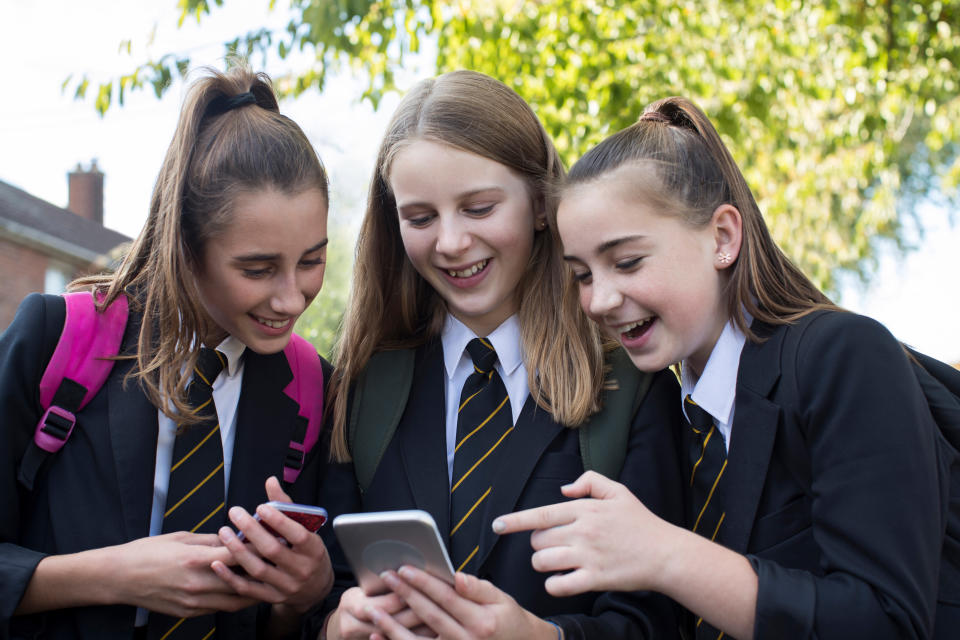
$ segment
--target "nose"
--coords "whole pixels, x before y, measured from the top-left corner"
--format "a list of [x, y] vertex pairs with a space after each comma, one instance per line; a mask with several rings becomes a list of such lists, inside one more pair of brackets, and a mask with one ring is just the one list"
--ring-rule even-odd
[[445, 216], [441, 215], [438, 220], [436, 244], [436, 251], [441, 254], [450, 255], [456, 255], [461, 254], [469, 248], [471, 241], [471, 237], [467, 229], [461, 220], [455, 215]]
[[308, 297], [298, 281], [298, 274], [293, 270], [275, 279], [276, 285], [270, 300], [270, 309], [279, 315], [286, 316], [297, 316], [303, 312], [312, 297]]
[[602, 316], [611, 312], [618, 308], [623, 302], [623, 296], [612, 280], [605, 277], [598, 277], [595, 273], [592, 277], [589, 299], [586, 306], [587, 312], [592, 316]]

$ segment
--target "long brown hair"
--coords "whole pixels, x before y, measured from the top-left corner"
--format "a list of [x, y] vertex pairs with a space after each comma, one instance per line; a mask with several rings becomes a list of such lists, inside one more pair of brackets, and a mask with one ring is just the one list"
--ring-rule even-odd
[[569, 189], [597, 179], [622, 166], [635, 165], [648, 170], [645, 184], [636, 185], [643, 197], [660, 212], [678, 216], [691, 226], [701, 227], [709, 223], [716, 208], [727, 203], [739, 210], [742, 219], [743, 235], [739, 256], [731, 268], [726, 293], [728, 315], [750, 340], [760, 341], [745, 318], [744, 309], [754, 318], [770, 324], [789, 323], [817, 309], [838, 309], [786, 256], [773, 241], [750, 188], [713, 125], [701, 110], [689, 100], [679, 97], [669, 97], [650, 104], [636, 123], [612, 135], [584, 155], [570, 170], [564, 189]]
[[[416, 140], [430, 140], [485, 157], [505, 166], [526, 182], [536, 209], [553, 211], [556, 200], [550, 195], [565, 172], [551, 140], [528, 104], [506, 85], [486, 75], [470, 71], [456, 71], [419, 82], [404, 97], [393, 116], [380, 147], [356, 251], [350, 300], [335, 355], [337, 368], [330, 391], [333, 407], [332, 455], [339, 460], [350, 459], [346, 438], [346, 392], [375, 351], [416, 347], [440, 335], [446, 312], [445, 302], [416, 271], [404, 252], [395, 200], [389, 186], [390, 164], [400, 149]], [[521, 339], [531, 396], [560, 423], [576, 427], [598, 408], [603, 379], [601, 343], [597, 331], [580, 309], [559, 249], [559, 240], [552, 227], [535, 233], [533, 251], [518, 292]]]
[[123, 294], [129, 298], [133, 307], [143, 314], [135, 360], [130, 376], [138, 380], [151, 402], [182, 424], [194, 421], [185, 397], [185, 384], [199, 352], [199, 337], [205, 335], [213, 323], [200, 302], [195, 283], [208, 241], [229, 226], [234, 199], [241, 194], [270, 188], [291, 196], [316, 188], [328, 199], [327, 177], [319, 157], [300, 127], [281, 113], [269, 78], [238, 63], [225, 72], [209, 69], [189, 87], [176, 129], [155, 184], [146, 224], [114, 274], [82, 278], [70, 284], [72, 289], [91, 287], [105, 293], [101, 309]]

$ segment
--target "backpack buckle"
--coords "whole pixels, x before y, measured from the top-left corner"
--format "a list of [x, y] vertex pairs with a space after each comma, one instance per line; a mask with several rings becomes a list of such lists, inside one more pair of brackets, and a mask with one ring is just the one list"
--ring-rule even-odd
[[76, 424], [76, 418], [73, 413], [58, 406], [52, 404], [42, 416], [37, 425], [34, 438], [35, 443], [42, 449], [51, 453], [57, 452], [70, 436]]

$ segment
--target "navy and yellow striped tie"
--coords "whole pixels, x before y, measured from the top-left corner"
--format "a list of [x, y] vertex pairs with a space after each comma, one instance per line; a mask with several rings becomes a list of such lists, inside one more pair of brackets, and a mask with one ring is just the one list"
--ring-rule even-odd
[[[691, 531], [716, 541], [725, 517], [722, 479], [727, 466], [726, 449], [723, 437], [709, 413], [697, 405], [688, 394], [684, 400], [684, 408], [691, 430], [688, 436], [688, 451], [690, 467], [691, 521]], [[720, 640], [725, 634], [695, 615], [695, 636], [697, 640]]]
[[451, 513], [450, 554], [456, 570], [476, 573], [481, 530], [490, 523], [481, 521], [482, 505], [492, 492], [500, 453], [507, 437], [514, 428], [509, 397], [501, 378], [494, 368], [497, 356], [492, 346], [486, 339], [475, 338], [465, 347], [473, 362], [474, 370], [467, 379], [462, 390], [459, 409], [452, 479], [450, 509]]
[[[203, 418], [199, 423], [179, 427], [175, 441], [162, 529], [162, 533], [185, 531], [201, 533], [215, 533], [224, 522], [225, 491], [223, 450], [219, 422], [212, 394], [213, 382], [226, 365], [226, 357], [215, 349], [202, 348], [187, 391], [188, 401], [195, 413]], [[192, 618], [177, 618], [151, 612], [148, 624], [148, 639], [153, 640], [205, 640], [215, 637], [215, 616], [211, 614]]]

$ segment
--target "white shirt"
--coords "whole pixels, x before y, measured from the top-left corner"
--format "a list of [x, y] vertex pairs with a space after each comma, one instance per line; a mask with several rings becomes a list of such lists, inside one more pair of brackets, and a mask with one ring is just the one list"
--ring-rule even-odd
[[[212, 388], [213, 399], [220, 424], [220, 431], [223, 449], [224, 467], [225, 497], [228, 489], [236, 429], [236, 416], [241, 387], [244, 366], [242, 357], [246, 346], [231, 335], [215, 347], [227, 357], [227, 367], [214, 381]], [[155, 468], [153, 499], [151, 513], [149, 535], [153, 536], [161, 534], [177, 426], [175, 422], [158, 409], [158, 437]], [[147, 623], [147, 610], [138, 607], [135, 625], [140, 627]]]
[[465, 350], [468, 343], [474, 338], [485, 337], [493, 346], [497, 354], [496, 370], [502, 379], [509, 396], [513, 423], [516, 423], [529, 393], [526, 368], [523, 363], [519, 323], [516, 315], [511, 316], [487, 336], [477, 336], [459, 320], [448, 313], [441, 336], [446, 376], [446, 445], [448, 469], [448, 479], [452, 476], [459, 404], [462, 388], [473, 369], [472, 359]]
[[[685, 361], [681, 363], [681, 404], [688, 393], [695, 403], [710, 414], [723, 439], [727, 451], [729, 452], [730, 441], [734, 416], [736, 387], [740, 356], [745, 344], [745, 336], [731, 320], [725, 326], [714, 347], [699, 379], [695, 379], [692, 369]], [[753, 320], [747, 315], [747, 322]]]

